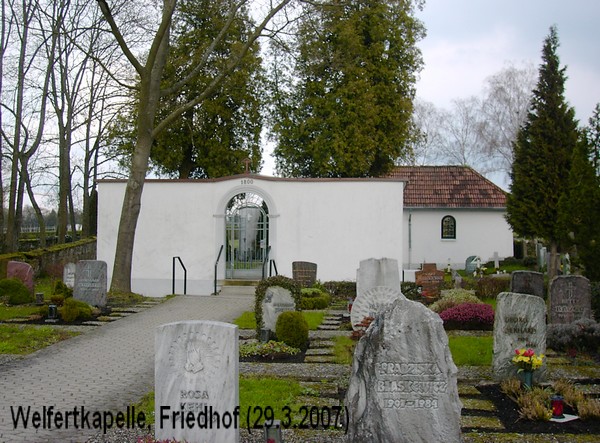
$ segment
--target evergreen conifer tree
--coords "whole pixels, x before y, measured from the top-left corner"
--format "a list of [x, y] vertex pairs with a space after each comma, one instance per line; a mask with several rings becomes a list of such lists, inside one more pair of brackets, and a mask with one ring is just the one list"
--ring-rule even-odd
[[534, 90], [532, 100], [525, 124], [518, 133], [514, 148], [514, 159], [511, 174], [512, 181], [507, 202], [507, 219], [516, 234], [526, 238], [542, 238], [550, 244], [551, 257], [549, 271], [551, 277], [556, 275], [558, 246], [562, 237], [559, 227], [558, 201], [561, 194], [567, 188], [572, 157], [578, 138], [577, 125], [573, 109], [567, 103], [564, 96], [565, 68], [561, 68], [557, 50], [559, 43], [556, 27], [551, 27], [550, 32], [544, 42], [537, 86]]

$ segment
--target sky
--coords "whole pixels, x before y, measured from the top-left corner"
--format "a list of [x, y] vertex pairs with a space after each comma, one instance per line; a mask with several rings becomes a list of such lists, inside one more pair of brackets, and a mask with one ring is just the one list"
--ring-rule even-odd
[[[418, 98], [431, 102], [438, 108], [450, 108], [453, 99], [482, 96], [486, 78], [496, 74], [509, 64], [519, 66], [530, 62], [537, 69], [541, 62], [541, 52], [544, 40], [548, 36], [550, 27], [556, 24], [560, 43], [558, 54], [567, 76], [565, 98], [575, 109], [576, 117], [582, 124], [586, 124], [596, 104], [600, 102], [600, 0], [505, 0], [501, 1], [479, 0], [426, 0], [424, 9], [416, 14], [426, 27], [427, 35], [418, 45], [422, 52], [425, 65], [416, 86]], [[265, 148], [263, 174], [273, 175], [274, 162]]]
[[486, 78], [498, 72], [509, 63], [517, 65], [532, 63], [537, 70], [541, 62], [541, 52], [544, 39], [548, 36], [550, 27], [556, 24], [560, 45], [557, 52], [562, 66], [566, 66], [567, 79], [565, 96], [570, 105], [575, 108], [577, 119], [586, 124], [600, 98], [600, 0], [505, 0], [501, 1], [479, 0], [426, 0], [423, 11], [416, 14], [422, 20], [427, 30], [427, 35], [419, 44], [425, 64], [417, 84], [417, 96], [440, 107], [448, 108], [454, 98], [466, 98], [472, 95], [481, 96]]

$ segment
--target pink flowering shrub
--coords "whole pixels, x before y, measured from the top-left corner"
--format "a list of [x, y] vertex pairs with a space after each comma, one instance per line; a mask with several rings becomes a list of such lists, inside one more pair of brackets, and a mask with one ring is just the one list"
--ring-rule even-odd
[[445, 310], [440, 315], [444, 323], [445, 329], [471, 329], [492, 330], [494, 322], [494, 309], [488, 304], [463, 303]]

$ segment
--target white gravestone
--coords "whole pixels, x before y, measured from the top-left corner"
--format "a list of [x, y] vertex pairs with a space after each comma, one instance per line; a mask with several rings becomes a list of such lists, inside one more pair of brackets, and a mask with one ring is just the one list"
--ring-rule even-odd
[[401, 295], [392, 305], [376, 318], [358, 344], [355, 351], [350, 381], [345, 403], [348, 408], [348, 442], [439, 443], [459, 443], [461, 431], [460, 423], [461, 407], [457, 386], [457, 369], [452, 359], [448, 345], [448, 339], [440, 317], [420, 303], [410, 301]]
[[400, 291], [400, 277], [398, 261], [396, 259], [386, 258], [377, 259], [371, 258], [360, 262], [357, 272], [357, 297], [365, 292], [375, 287], [384, 286]]
[[295, 302], [289, 290], [278, 286], [271, 286], [266, 289], [265, 295], [262, 303], [263, 329], [275, 331], [275, 328], [278, 316], [283, 312], [288, 311], [294, 311], [296, 307]]
[[232, 324], [213, 321], [185, 321], [162, 325], [157, 328], [155, 339], [155, 439], [160, 440], [170, 440], [194, 442], [210, 442], [237, 443], [239, 439], [239, 364], [238, 327]]
[[[540, 296], [517, 293], [505, 292], [498, 295], [494, 326], [493, 360], [492, 365], [494, 378], [499, 381], [517, 376], [517, 368], [512, 362], [516, 349], [529, 348], [533, 349], [537, 355], [546, 353], [546, 306], [544, 301]], [[546, 365], [544, 360], [544, 365], [534, 372], [534, 382], [544, 381]]]
[[63, 283], [68, 287], [72, 289], [73, 289], [75, 285], [76, 265], [75, 263], [68, 263], [64, 265], [63, 274]]
[[352, 306], [351, 315], [351, 323], [354, 330], [360, 329], [359, 328], [358, 324], [362, 322], [365, 317], [375, 317], [381, 313], [402, 295], [400, 291], [387, 287], [380, 286], [369, 289], [361, 295], [357, 296]]

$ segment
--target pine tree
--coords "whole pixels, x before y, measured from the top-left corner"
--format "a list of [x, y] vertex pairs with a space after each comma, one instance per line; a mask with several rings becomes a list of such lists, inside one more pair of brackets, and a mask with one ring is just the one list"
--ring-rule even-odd
[[549, 36], [544, 41], [537, 85], [533, 92], [532, 102], [524, 125], [519, 132], [514, 147], [514, 159], [511, 172], [512, 181], [507, 202], [507, 219], [516, 234], [526, 238], [542, 238], [550, 244], [551, 256], [549, 275], [554, 277], [557, 267], [557, 253], [560, 240], [562, 236], [558, 224], [558, 201], [561, 194], [567, 187], [573, 151], [577, 143], [578, 135], [574, 111], [567, 103], [564, 96], [565, 68], [561, 68], [557, 50], [559, 43], [556, 27], [551, 27]]
[[578, 257], [584, 267], [584, 273], [591, 280], [596, 281], [600, 280], [600, 223], [600, 184], [593, 165], [590, 160], [590, 148], [583, 137], [574, 150], [568, 182], [559, 199], [559, 225], [563, 241], [567, 244], [576, 246]]
[[278, 91], [274, 117], [277, 142], [274, 152], [279, 172], [289, 176], [337, 177], [378, 176], [387, 172], [393, 167], [395, 160], [408, 154], [408, 141], [415, 133], [411, 121], [416, 75], [422, 64], [421, 54], [415, 44], [424, 34], [423, 26], [414, 16], [415, 8], [421, 5], [421, 1], [377, 0], [338, 0], [319, 6], [310, 14], [304, 17], [299, 29], [297, 42], [298, 56], [291, 76], [299, 81], [288, 80], [289, 87], [286, 92]]

